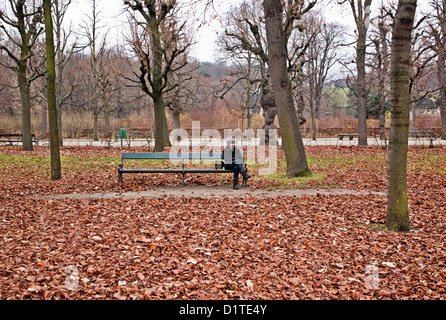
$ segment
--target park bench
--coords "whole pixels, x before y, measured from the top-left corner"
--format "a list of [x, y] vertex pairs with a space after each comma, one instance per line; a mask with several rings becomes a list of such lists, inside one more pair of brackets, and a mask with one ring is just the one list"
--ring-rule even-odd
[[130, 130], [126, 132], [126, 137], [127, 145], [130, 146], [132, 140], [133, 141], [139, 140], [143, 140], [147, 141], [147, 145], [149, 146], [151, 145], [151, 141], [153, 137], [152, 135], [152, 131], [150, 130]]
[[134, 139], [138, 138], [143, 139], [151, 139], [152, 137], [152, 131], [150, 130], [129, 130], [131, 131], [127, 131], [127, 135]]
[[[12, 145], [14, 143], [21, 143], [23, 142], [21, 133], [0, 133], [0, 142], [9, 143]], [[35, 138], [35, 134], [31, 134], [32, 138], [32, 142], [38, 145], [38, 139]]]
[[348, 137], [350, 139], [348, 140], [353, 140], [353, 138], [358, 137], [358, 134], [350, 134], [340, 133], [339, 135], [338, 133], [339, 140], [343, 140], [344, 137]]
[[[182, 174], [182, 186], [185, 187], [185, 173], [232, 173], [235, 171], [222, 168], [218, 168], [222, 158], [222, 153], [147, 153], [122, 153], [122, 158], [121, 162], [118, 166], [118, 183], [122, 182], [122, 174], [127, 173], [175, 173]], [[181, 162], [181, 168], [153, 168], [149, 169], [139, 168], [134, 168], [124, 169], [124, 160], [176, 160], [178, 163]], [[215, 160], [215, 168], [186, 168], [185, 160], [196, 160], [200, 162], [203, 160]], [[246, 172], [248, 170], [244, 160], [244, 154], [242, 162]], [[243, 185], [247, 187], [247, 180], [243, 179]]]
[[424, 130], [426, 131], [409, 131], [409, 137], [414, 138], [417, 140], [420, 139], [425, 138], [429, 140], [430, 142], [430, 147], [433, 147], [433, 142], [436, 138], [436, 136], [434, 132], [429, 130]]

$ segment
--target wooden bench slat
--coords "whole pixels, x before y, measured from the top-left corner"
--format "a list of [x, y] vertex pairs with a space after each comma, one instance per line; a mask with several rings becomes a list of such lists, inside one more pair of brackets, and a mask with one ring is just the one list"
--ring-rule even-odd
[[219, 169], [121, 169], [120, 172], [125, 173], [221, 173], [229, 173], [234, 172], [233, 170]]
[[144, 160], [142, 159], [153, 160], [159, 160], [168, 159], [172, 160], [191, 159], [221, 159], [221, 153], [212, 153], [214, 154], [206, 153], [123, 153], [121, 158], [126, 160], [133, 159], [137, 159]]

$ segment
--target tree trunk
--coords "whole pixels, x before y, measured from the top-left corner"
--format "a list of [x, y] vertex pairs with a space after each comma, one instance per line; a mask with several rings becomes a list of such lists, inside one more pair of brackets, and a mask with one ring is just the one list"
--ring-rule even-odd
[[93, 126], [94, 124], [93, 131], [93, 140], [98, 142], [98, 126], [99, 104], [99, 90], [98, 85], [99, 87], [98, 64], [98, 58], [96, 50], [97, 21], [97, 11], [96, 2], [97, 1], [93, 0], [92, 5], [93, 10], [92, 19], [92, 28], [91, 45], [92, 53], [91, 51], [92, 56], [93, 90]]
[[[441, 125], [442, 129], [441, 134], [441, 139], [446, 141], [446, 70], [445, 72], [446, 64], [446, 52], [443, 50], [439, 50], [437, 64], [437, 73], [438, 81], [441, 85], [438, 103], [440, 109], [441, 119]], [[444, 38], [443, 41], [446, 41]]]
[[383, 93], [380, 92], [378, 93], [379, 97], [379, 105], [380, 103], [379, 112], [379, 128], [380, 140], [385, 140], [386, 138], [386, 134], [385, 121], [386, 123], [385, 114], [385, 98], [383, 94]]
[[180, 112], [176, 110], [173, 110], [172, 113], [172, 115], [173, 129], [179, 129], [181, 128], [180, 121]]
[[156, 21], [152, 21], [153, 25], [151, 28], [152, 31], [150, 35], [151, 42], [152, 58], [153, 59], [152, 66], [153, 94], [153, 99], [155, 111], [155, 152], [163, 152], [165, 146], [170, 146], [167, 118], [163, 98], [162, 87], [163, 83], [162, 79], [163, 49], [161, 44], [159, 28]]
[[18, 5], [16, 14], [19, 26], [20, 34], [22, 38], [20, 57], [18, 64], [18, 84], [21, 98], [22, 114], [22, 151], [32, 151], [33, 149], [31, 131], [31, 118], [30, 111], [31, 107], [30, 96], [30, 84], [28, 80], [28, 59], [30, 54], [28, 44], [29, 36], [25, 28], [25, 21], [24, 2], [22, 5]]
[[364, 30], [360, 30], [359, 33], [358, 42], [356, 51], [357, 57], [356, 56], [357, 72], [357, 80], [356, 84], [357, 92], [357, 108], [358, 130], [358, 146], [367, 146], [367, 124], [366, 120], [367, 116], [367, 105], [366, 88], [365, 55], [365, 45], [366, 35], [367, 29]]
[[59, 144], [61, 148], [63, 146], [62, 113], [62, 96], [63, 74], [63, 70], [64, 66], [63, 59], [63, 54], [61, 46], [62, 38], [62, 31], [60, 14], [59, 7], [59, 0], [54, 2], [55, 8], [57, 18], [55, 27], [56, 39], [58, 46], [56, 57], [55, 55], [56, 61], [55, 69], [56, 93], [56, 100], [57, 116], [59, 139]]
[[110, 127], [110, 107], [107, 101], [103, 101], [104, 117], [104, 131], [105, 135], [107, 138], [109, 137], [111, 132]]
[[47, 96], [49, 119], [50, 146], [51, 168], [51, 180], [57, 180], [61, 178], [61, 165], [60, 160], [59, 139], [57, 121], [57, 108], [56, 103], [55, 80], [55, 59], [52, 21], [51, 12], [51, 0], [43, 0], [45, 22], [46, 44], [47, 68]]
[[274, 93], [274, 98], [277, 109], [282, 139], [282, 146], [285, 153], [287, 169], [287, 175], [292, 177], [301, 176], [307, 176], [311, 174], [306, 157], [300, 129], [299, 122], [293, 100], [291, 83], [287, 68], [287, 50], [282, 21], [282, 5], [280, 0], [265, 0], [263, 4], [264, 7], [269, 58], [268, 64], [270, 69], [271, 81]]
[[169, 146], [169, 140], [168, 131], [167, 120], [164, 102], [161, 93], [153, 98], [154, 103], [155, 133], [154, 135], [155, 139], [155, 152], [163, 152], [165, 147], [165, 146]]
[[410, 108], [412, 112], [412, 121], [410, 123], [410, 130], [417, 130], [417, 120], [418, 122], [417, 115], [417, 109], [416, 111], [417, 104], [415, 102], [411, 102], [410, 104]]
[[43, 102], [42, 105], [42, 112], [41, 131], [44, 137], [48, 132], [48, 116], [47, 107]]
[[378, 90], [379, 112], [379, 128], [380, 140], [385, 140], [386, 138], [385, 119], [385, 97], [384, 93], [385, 83], [383, 65], [383, 56], [385, 54], [385, 50], [383, 54], [383, 53], [379, 51], [377, 59], [378, 59]]
[[32, 151], [33, 149], [31, 131], [31, 116], [30, 89], [30, 85], [27, 80], [25, 75], [26, 73], [26, 63], [21, 62], [19, 66], [19, 70], [18, 81], [21, 99], [22, 115], [21, 121], [22, 127], [22, 151]]
[[95, 141], [99, 141], [98, 134], [98, 117], [99, 113], [98, 109], [98, 103], [96, 102], [94, 102], [93, 109], [93, 140]]
[[[62, 97], [62, 72], [63, 74], [62, 59], [63, 59], [60, 52], [59, 51], [57, 59], [55, 72], [56, 80], [56, 98], [57, 118], [58, 126], [59, 138], [59, 142], [60, 146], [63, 146], [63, 140], [62, 119], [62, 101], [61, 103]], [[60, 39], [57, 40], [60, 41]]]
[[370, 11], [372, 0], [348, 0], [352, 9], [357, 29], [358, 38], [356, 48], [356, 63], [357, 75], [356, 82], [357, 104], [358, 134], [358, 146], [367, 146], [367, 124], [366, 120], [367, 116], [367, 101], [366, 78], [365, 64], [366, 46], [367, 32], [370, 20]]
[[[274, 99], [274, 94], [267, 76], [267, 79], [264, 79], [262, 83], [262, 87], [261, 106], [263, 111], [264, 121], [264, 125], [261, 127], [264, 131], [264, 135], [261, 136], [260, 145], [269, 145], [270, 141], [269, 131], [270, 129], [274, 130], [278, 128], [273, 124], [277, 113], [276, 107]], [[277, 142], [271, 141], [272, 145], [277, 145]]]
[[407, 180], [407, 162], [408, 140], [410, 101], [409, 69], [410, 65], [411, 47], [411, 35], [416, 8], [417, 0], [399, 0], [393, 28], [392, 38], [391, 59], [391, 96], [392, 110], [387, 169], [388, 190], [387, 191], [387, 206], [386, 225], [390, 230], [397, 231], [407, 231], [411, 228], [410, 223], [408, 205]]
[[312, 140], [316, 141], [316, 135], [317, 137], [316, 130], [316, 118], [314, 102], [314, 97], [315, 89], [313, 76], [310, 76], [309, 83], [309, 106], [310, 110], [311, 124]]
[[385, 90], [385, 80], [387, 75], [388, 69], [388, 61], [387, 54], [388, 56], [387, 35], [388, 31], [386, 30], [383, 22], [379, 22], [379, 30], [380, 38], [376, 45], [377, 52], [378, 74], [378, 88], [379, 110], [379, 132], [381, 141], [386, 139], [385, 117], [386, 109], [385, 103], [386, 99], [384, 92]]

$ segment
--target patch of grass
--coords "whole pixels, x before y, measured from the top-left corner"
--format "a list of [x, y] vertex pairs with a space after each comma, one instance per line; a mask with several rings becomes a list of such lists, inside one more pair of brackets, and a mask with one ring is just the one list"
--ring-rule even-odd
[[280, 183], [274, 187], [280, 189], [294, 188], [298, 187], [299, 188], [305, 188], [312, 182], [320, 182], [326, 180], [326, 175], [321, 173], [314, 173], [310, 176], [300, 177], [290, 177], [286, 176], [286, 173], [282, 172], [278, 172], [270, 175], [257, 175], [253, 177], [253, 180], [258, 181], [272, 181]]
[[50, 163], [50, 159], [46, 157], [36, 156], [24, 156], [4, 155], [0, 155], [0, 167], [22, 166], [36, 166], [44, 164], [45, 165]]
[[371, 223], [367, 225], [368, 227], [369, 228], [373, 230], [378, 232], [382, 232], [389, 231], [389, 230], [385, 224], [381, 223]]
[[358, 171], [377, 172], [377, 171], [381, 172], [386, 165], [386, 155], [377, 154], [375, 155], [346, 155], [320, 156], [315, 156], [307, 157], [310, 168], [324, 171], [325, 170], [343, 170], [347, 171], [351, 170]]
[[[6, 155], [0, 155], [0, 169], [4, 169], [8, 176], [19, 176], [25, 174], [32, 174], [46, 176], [50, 169], [50, 157], [42, 156], [28, 156]], [[104, 168], [109, 168], [112, 164], [115, 169], [121, 160], [119, 158], [109, 157], [87, 157], [61, 156], [61, 166], [63, 172], [70, 172], [75, 171], [89, 173], [104, 171]]]
[[446, 162], [446, 156], [440, 155], [425, 155], [419, 154], [409, 153], [408, 166], [408, 172], [414, 174], [426, 173], [431, 174], [446, 174], [446, 166], [444, 165]]

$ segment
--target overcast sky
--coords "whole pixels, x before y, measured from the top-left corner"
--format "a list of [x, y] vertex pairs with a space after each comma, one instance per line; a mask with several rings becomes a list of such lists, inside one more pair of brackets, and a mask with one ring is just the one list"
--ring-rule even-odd
[[[118, 41], [115, 39], [122, 39], [125, 28], [126, 16], [122, 13], [124, 6], [122, 0], [97, 0], [100, 11], [100, 17], [102, 22], [110, 31], [107, 38], [111, 41]], [[217, 49], [214, 43], [217, 37], [217, 31], [220, 25], [216, 19], [205, 27], [197, 30], [195, 37], [197, 42], [192, 53], [199, 61], [215, 61], [216, 57], [214, 55]], [[351, 10], [348, 6], [343, 8], [336, 4], [328, 4], [323, 7], [327, 21], [336, 21], [350, 27], [354, 26]], [[91, 0], [74, 0], [69, 9], [69, 16], [73, 21], [73, 27], [76, 28], [81, 21], [86, 19], [86, 15], [91, 15]], [[218, 14], [223, 14], [229, 7], [231, 3], [240, 3], [240, 0], [214, 0], [215, 5]], [[381, 4], [381, 0], [373, 1], [372, 11]], [[418, 0], [420, 6], [425, 8], [429, 0]], [[390, 0], [382, 0], [387, 3]]]

